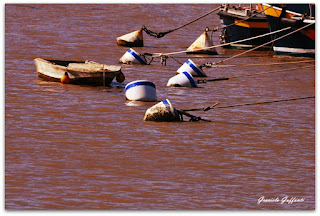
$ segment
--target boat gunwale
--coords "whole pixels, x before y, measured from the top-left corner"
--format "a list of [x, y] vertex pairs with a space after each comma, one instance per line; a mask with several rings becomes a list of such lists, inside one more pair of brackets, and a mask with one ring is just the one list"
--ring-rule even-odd
[[[69, 63], [86, 63], [86, 61], [77, 61], [59, 60], [39, 58], [35, 58], [34, 61], [35, 61], [38, 77], [44, 80], [51, 81], [59, 82], [61, 78], [56, 76], [52, 76], [53, 71], [60, 71], [61, 77], [62, 74], [67, 72], [69, 75], [73, 75], [70, 78], [70, 84], [82, 85], [101, 86], [109, 86], [112, 81], [118, 74], [122, 73], [120, 65], [119, 67], [120, 69], [116, 71], [104, 70], [106, 71], [89, 72], [75, 71], [71, 71], [66, 68]], [[45, 72], [41, 69], [38, 68], [46, 67], [49, 69], [49, 73]], [[65, 64], [54, 64], [54, 62], [62, 62]], [[104, 75], [105, 77], [105, 83], [103, 83]], [[86, 74], [90, 76], [82, 76]], [[101, 63], [93, 62], [99, 64]]]
[[[296, 12], [295, 12], [291, 10], [285, 9], [285, 13], [287, 13], [293, 15], [293, 16], [289, 18], [293, 19], [291, 18], [295, 19], [300, 18], [304, 15], [303, 14]], [[265, 3], [261, 4], [265, 7], [266, 7], [268, 8], [264, 10], [267, 11], [269, 9], [277, 10], [282, 12], [283, 8], [282, 8], [275, 6]], [[309, 16], [303, 19], [303, 21], [307, 23], [311, 23], [314, 22], [315, 24], [315, 16]], [[273, 15], [267, 14], [265, 15], [267, 16], [271, 16]]]
[[[236, 19], [240, 19], [243, 20], [249, 18], [246, 16], [242, 16], [228, 13], [227, 11], [220, 11], [217, 13], [220, 17], [221, 20], [223, 17], [227, 17]], [[245, 21], [260, 22], [267, 22], [266, 20], [266, 16], [253, 16], [251, 17], [247, 20]]]
[[[100, 71], [80, 71], [72, 70], [68, 69], [68, 65], [71, 63], [87, 64], [87, 62], [88, 60], [82, 61], [84, 60], [67, 60], [49, 59], [39, 58], [35, 58], [35, 60], [39, 61], [45, 64], [47, 64], [53, 67], [59, 67], [60, 69], [64, 69], [69, 73], [89, 74], [98, 73], [116, 73], [121, 72], [121, 66], [116, 66], [119, 67], [119, 70], [111, 70], [107, 69]], [[110, 66], [112, 65], [103, 64], [95, 62], [93, 64], [105, 65], [106, 66]], [[60, 64], [63, 63], [65, 64]], [[88, 64], [90, 64], [89, 62]]]

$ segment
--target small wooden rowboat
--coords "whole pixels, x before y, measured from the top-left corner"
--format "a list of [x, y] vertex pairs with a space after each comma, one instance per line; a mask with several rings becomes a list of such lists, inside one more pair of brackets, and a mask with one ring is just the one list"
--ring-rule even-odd
[[40, 78], [47, 80], [73, 84], [94, 85], [101, 86], [105, 86], [109, 85], [116, 76], [117, 82], [124, 82], [124, 76], [121, 70], [121, 66], [100, 64], [96, 62], [90, 61], [75, 61], [55, 60], [51, 60], [39, 58], [34, 59], [39, 79]]

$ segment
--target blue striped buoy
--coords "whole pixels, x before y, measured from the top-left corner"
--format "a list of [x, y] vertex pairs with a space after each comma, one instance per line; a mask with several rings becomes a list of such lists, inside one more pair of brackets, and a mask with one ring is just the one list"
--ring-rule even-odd
[[197, 85], [192, 75], [188, 72], [184, 71], [185, 72], [180, 73], [169, 79], [167, 86], [180, 87], [197, 87]]
[[155, 101], [157, 100], [156, 91], [156, 87], [154, 83], [146, 80], [135, 80], [137, 81], [133, 81], [127, 84], [125, 88], [125, 93], [126, 97], [128, 100], [139, 101]]
[[140, 54], [131, 48], [119, 59], [120, 64], [121, 63], [128, 64], [145, 64], [143, 65], [147, 64], [145, 60], [140, 56]]

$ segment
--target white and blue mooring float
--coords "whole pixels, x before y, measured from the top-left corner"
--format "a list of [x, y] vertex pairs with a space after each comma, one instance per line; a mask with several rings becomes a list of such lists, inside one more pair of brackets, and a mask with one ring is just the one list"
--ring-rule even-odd
[[157, 101], [156, 88], [155, 84], [152, 82], [145, 80], [137, 80], [129, 83], [125, 86], [125, 93], [126, 97], [128, 100], [137, 101]]
[[190, 59], [188, 59], [177, 71], [177, 73], [181, 73], [185, 71], [189, 72], [191, 74], [196, 77], [207, 77], [207, 76], [203, 70], [199, 67]]
[[183, 72], [178, 74], [168, 80], [167, 86], [178, 87], [198, 87], [196, 83], [196, 82], [193, 77], [189, 72], [185, 71]]
[[143, 120], [146, 121], [160, 121], [171, 122], [182, 121], [182, 119], [179, 114], [177, 110], [172, 106], [171, 102], [167, 99], [164, 100], [147, 109]]
[[140, 54], [131, 48], [119, 59], [120, 64], [121, 63], [128, 64], [144, 64], [144, 65], [148, 63], [140, 56]]

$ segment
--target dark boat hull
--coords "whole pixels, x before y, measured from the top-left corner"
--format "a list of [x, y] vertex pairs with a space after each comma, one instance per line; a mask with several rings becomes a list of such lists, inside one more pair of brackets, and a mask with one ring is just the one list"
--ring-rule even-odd
[[[259, 15], [246, 20], [249, 16], [244, 16], [232, 14], [227, 11], [219, 11], [218, 14], [220, 17], [221, 23], [223, 27], [231, 25], [223, 30], [221, 36], [221, 43], [230, 43], [232, 44], [228, 47], [232, 48], [243, 49], [249, 49], [261, 45], [270, 41], [270, 37], [266, 36], [242, 42], [237, 42], [237, 41], [257, 36], [265, 34], [269, 32], [268, 24], [265, 16]], [[260, 49], [270, 49], [266, 46]], [[237, 43], [232, 43], [232, 42], [236, 42]]]
[[[315, 20], [302, 19], [298, 19], [301, 18], [298, 13], [290, 11], [283, 11], [282, 8], [276, 7], [272, 7], [268, 9], [264, 12], [266, 13], [270, 31], [274, 31], [285, 28], [289, 26], [293, 28], [288, 30], [280, 32], [274, 35], [272, 35], [271, 39], [281, 38], [279, 37], [286, 36], [279, 40], [275, 41], [273, 47], [275, 54], [280, 55], [302, 56], [309, 57], [315, 57], [315, 25], [312, 25], [304, 29], [290, 35], [284, 36], [288, 34], [313, 22]], [[264, 8], [270, 7], [270, 5], [264, 5]]]

